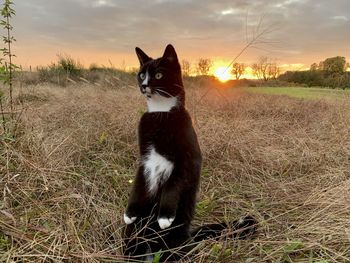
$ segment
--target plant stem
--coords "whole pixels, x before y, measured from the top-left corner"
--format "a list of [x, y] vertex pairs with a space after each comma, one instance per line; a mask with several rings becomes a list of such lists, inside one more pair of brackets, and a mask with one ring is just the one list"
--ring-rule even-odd
[[5, 134], [6, 132], [6, 122], [4, 109], [3, 108], [2, 99], [0, 96], [0, 109], [2, 117], [2, 124], [4, 132]]
[[[9, 85], [10, 103], [10, 107], [12, 113], [13, 111], [13, 96], [12, 91], [13, 93], [12, 73], [12, 60], [11, 45], [12, 39], [11, 41], [10, 26], [8, 26], [7, 29], [8, 47], [9, 66], [8, 71], [9, 69]], [[6, 19], [7, 25], [10, 25], [9, 16], [7, 16]]]

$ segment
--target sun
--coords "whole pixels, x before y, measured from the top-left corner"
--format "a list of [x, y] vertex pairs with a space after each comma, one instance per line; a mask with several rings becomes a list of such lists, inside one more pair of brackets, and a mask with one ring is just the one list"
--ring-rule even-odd
[[224, 66], [220, 66], [214, 70], [214, 74], [212, 74], [222, 82], [225, 82], [232, 79], [233, 77], [230, 72], [230, 68]]

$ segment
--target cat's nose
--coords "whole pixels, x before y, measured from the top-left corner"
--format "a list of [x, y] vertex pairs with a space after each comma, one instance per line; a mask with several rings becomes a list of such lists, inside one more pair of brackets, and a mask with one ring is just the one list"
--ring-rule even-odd
[[151, 93], [151, 89], [146, 85], [141, 85], [141, 89], [142, 93]]

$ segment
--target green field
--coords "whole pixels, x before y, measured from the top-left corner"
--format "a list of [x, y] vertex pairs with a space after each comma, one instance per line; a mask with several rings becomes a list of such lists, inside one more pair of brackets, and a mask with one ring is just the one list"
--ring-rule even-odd
[[250, 87], [246, 89], [252, 93], [256, 93], [276, 95], [286, 95], [292, 97], [298, 98], [315, 99], [330, 98], [334, 99], [345, 98], [345, 99], [350, 97], [350, 90], [329, 89], [323, 88], [315, 88], [293, 87], [260, 87], [254, 88]]

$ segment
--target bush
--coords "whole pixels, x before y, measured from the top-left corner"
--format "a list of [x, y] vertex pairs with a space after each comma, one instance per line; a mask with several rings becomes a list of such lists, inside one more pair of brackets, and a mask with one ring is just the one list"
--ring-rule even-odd
[[66, 56], [60, 55], [58, 55], [58, 57], [57, 66], [56, 64], [57, 69], [66, 73], [70, 76], [78, 76], [80, 75], [82, 70], [83, 70], [83, 66], [78, 62], [80, 61], [75, 61], [74, 59], [67, 55]]
[[76, 79], [82, 76], [83, 66], [77, 61], [67, 55], [63, 56], [64, 55], [58, 55], [58, 60], [50, 65], [45, 67], [41, 67], [37, 68], [39, 76], [39, 80], [43, 82], [49, 82], [65, 86], [67, 83], [67, 81]]

